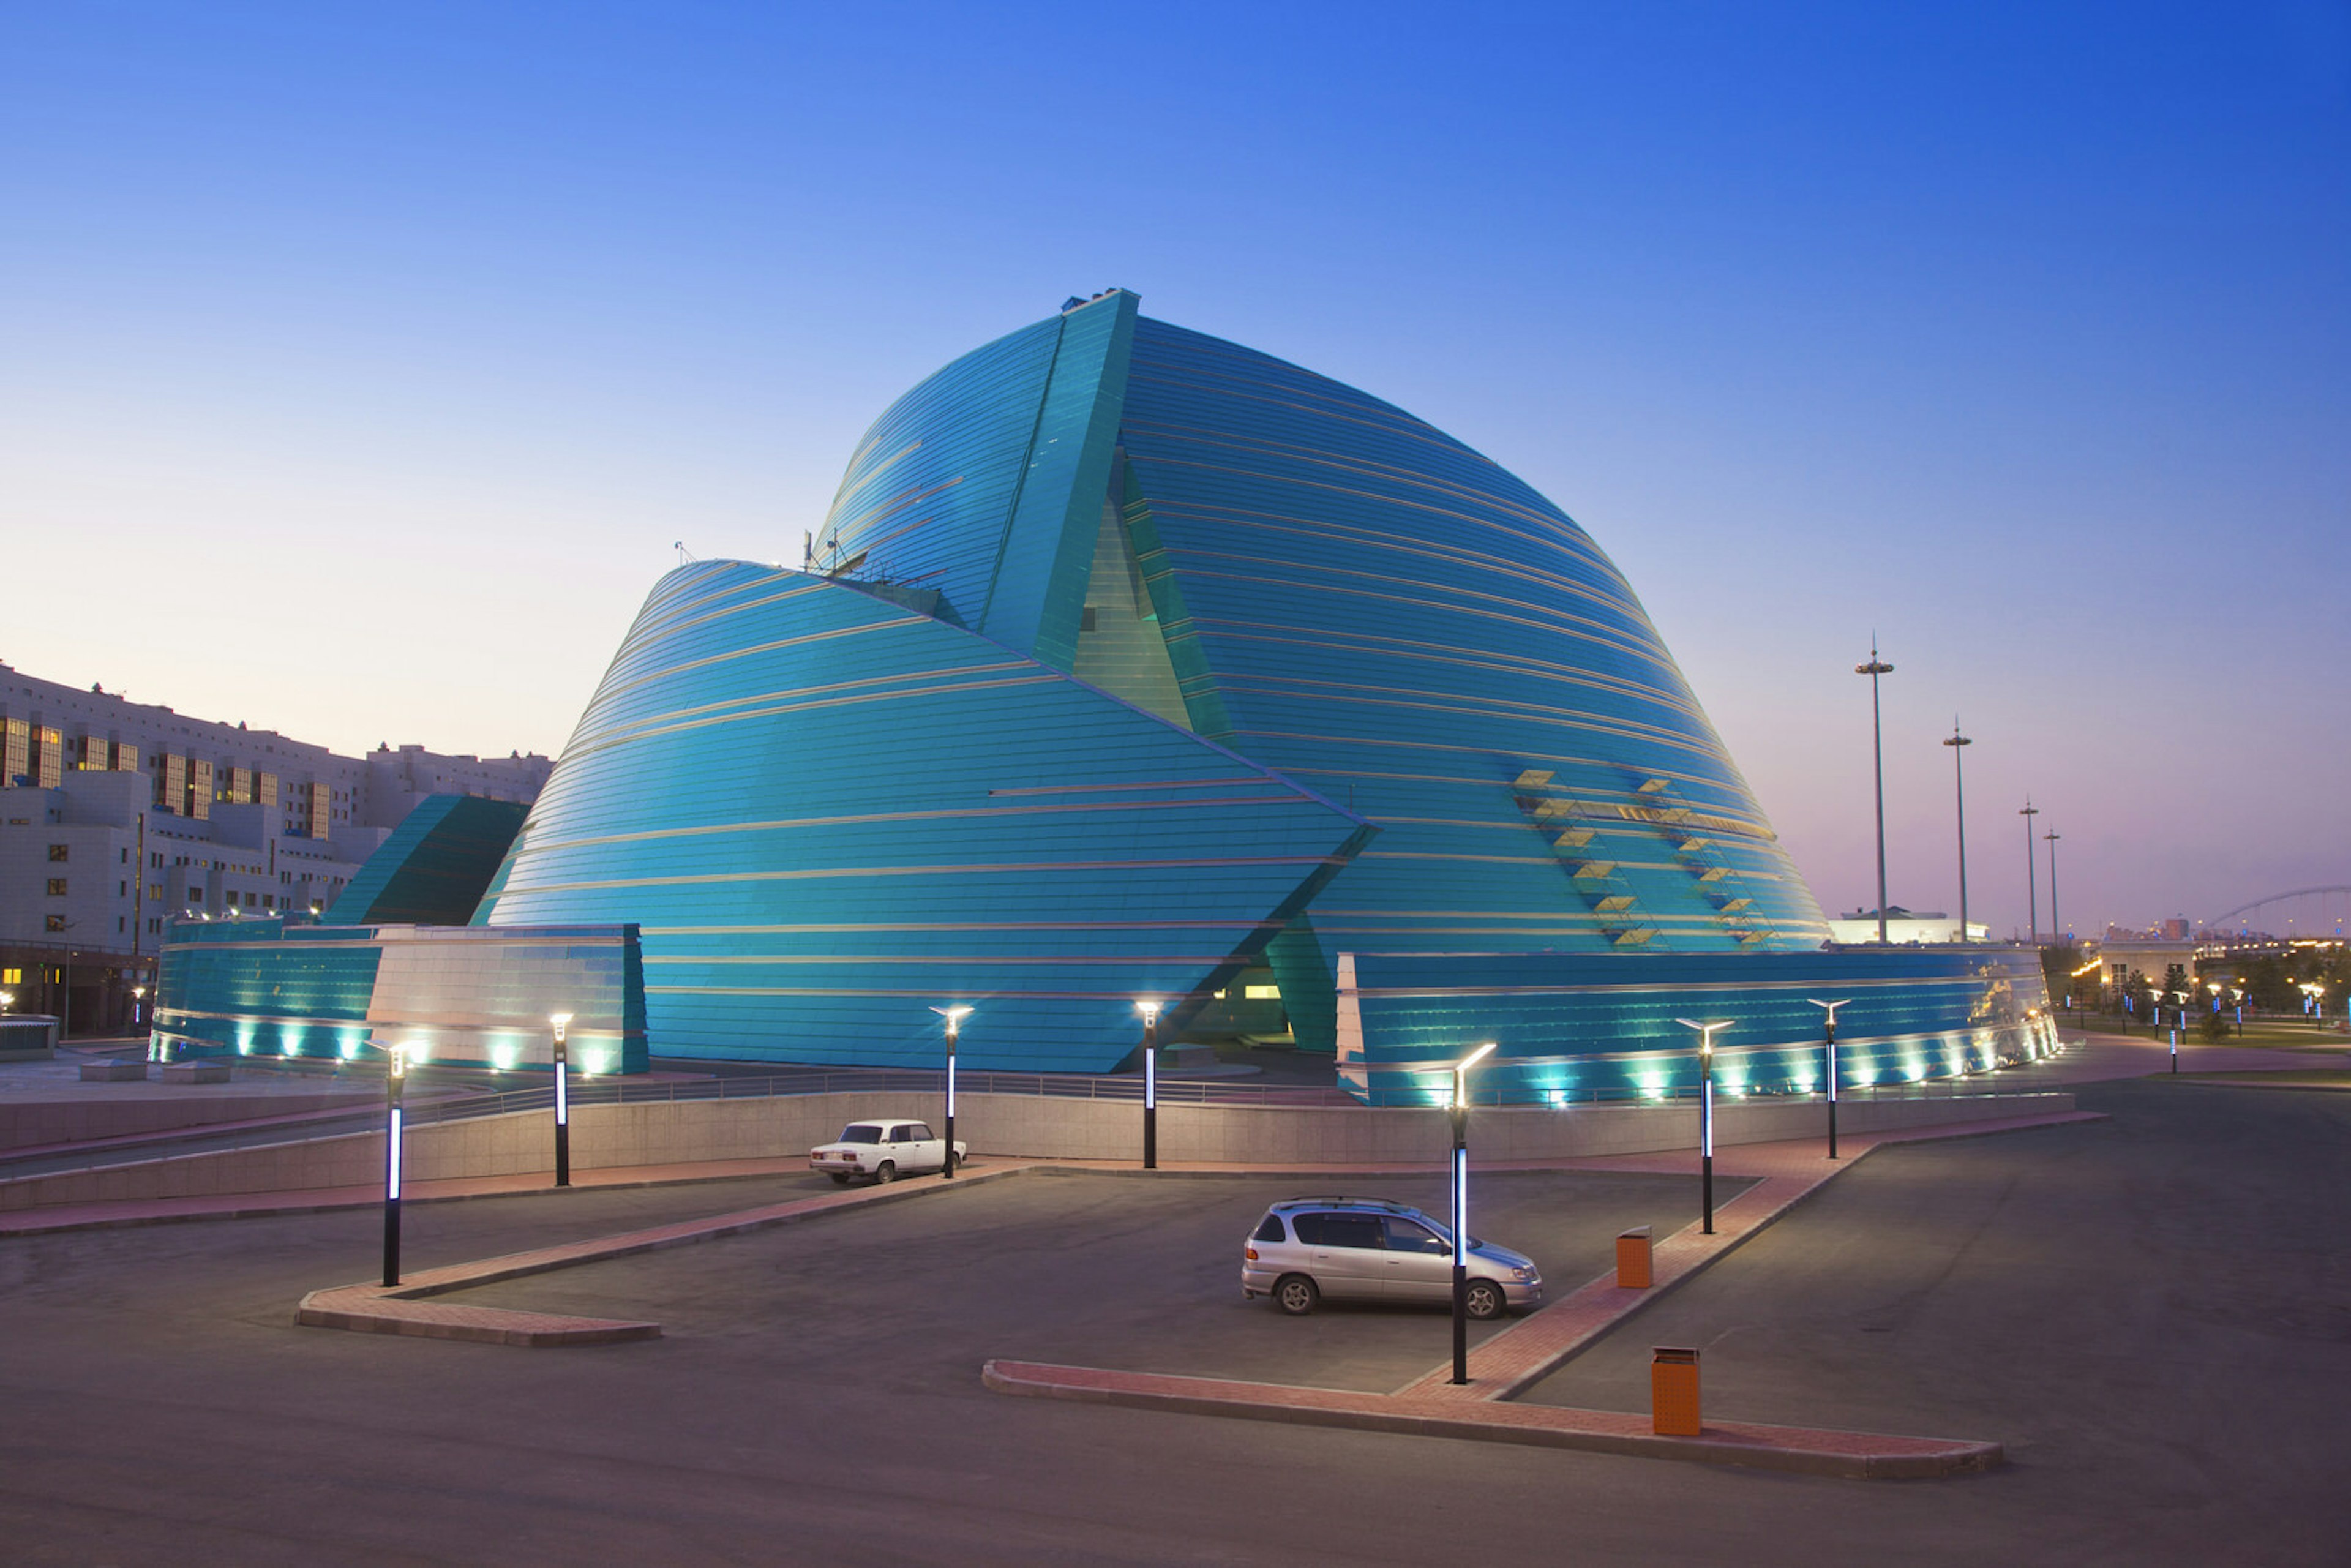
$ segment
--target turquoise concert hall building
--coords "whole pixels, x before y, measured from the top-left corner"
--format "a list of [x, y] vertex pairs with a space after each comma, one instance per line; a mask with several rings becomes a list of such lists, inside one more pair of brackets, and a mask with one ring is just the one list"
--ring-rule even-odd
[[1474, 449], [1376, 398], [1262, 353], [1142, 316], [1134, 294], [1110, 289], [956, 359], [896, 401], [866, 433], [799, 570], [732, 560], [687, 563], [657, 583], [475, 909], [474, 930], [628, 928], [648, 1049], [665, 1057], [909, 1066], [937, 1061], [936, 1007], [969, 1006], [963, 1056], [973, 1066], [1102, 1072], [1133, 1061], [1138, 998], [1164, 1001], [1163, 1039], [1235, 1016], [1228, 998], [1267, 972], [1297, 1046], [1338, 1055], [1342, 1082], [1374, 1103], [1426, 1103], [1467, 1042], [1499, 1041], [1482, 1090], [1525, 1101], [1674, 1091], [1696, 1070], [1683, 1018], [1732, 1019], [1719, 1050], [1730, 1082], [1754, 1093], [1817, 1087], [1820, 998], [1841, 998], [1848, 1082], [1934, 1075], [2033, 1053], [2050, 1038], [2037, 955], [2003, 948], [1830, 948], [1827, 922], [1624, 577], [1567, 514]]

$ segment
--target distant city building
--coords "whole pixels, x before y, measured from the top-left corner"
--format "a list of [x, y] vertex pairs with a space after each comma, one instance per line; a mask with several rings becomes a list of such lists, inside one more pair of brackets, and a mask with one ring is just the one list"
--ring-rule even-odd
[[170, 920], [190, 915], [218, 919], [324, 910], [419, 801], [432, 794], [458, 793], [527, 804], [535, 800], [553, 765], [545, 756], [516, 754], [505, 759], [439, 755], [412, 745], [352, 758], [266, 730], [208, 721], [93, 689], [85, 691], [25, 674], [0, 662], [0, 989], [15, 994], [14, 1010], [71, 1013], [77, 1029], [132, 1027], [136, 988], [151, 984], [153, 960]]
[[[1963, 936], [1957, 920], [1941, 912], [1916, 912], [1890, 904], [1886, 910], [1886, 941], [1891, 944], [1946, 944], [1964, 941], [1981, 942], [1989, 938], [1989, 926], [1970, 921]], [[1878, 941], [1877, 911], [1858, 910], [1830, 919], [1831, 940], [1839, 945], [1874, 944]]]

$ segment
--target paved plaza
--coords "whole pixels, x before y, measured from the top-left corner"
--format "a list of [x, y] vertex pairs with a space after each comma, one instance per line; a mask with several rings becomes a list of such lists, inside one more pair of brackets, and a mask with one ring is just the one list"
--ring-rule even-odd
[[[1334, 1308], [1292, 1321], [1238, 1294], [1238, 1243], [1267, 1201], [1325, 1184], [1291, 1177], [1031, 1174], [441, 1297], [532, 1312], [660, 1320], [654, 1342], [540, 1351], [296, 1328], [292, 1308], [308, 1291], [371, 1277], [379, 1237], [371, 1213], [333, 1211], [18, 1238], [0, 1248], [0, 1380], [13, 1414], [0, 1480], [0, 1537], [12, 1562], [139, 1563], [855, 1561], [861, 1563], [1436, 1562], [1460, 1554], [1632, 1562], [2341, 1562], [2351, 1517], [2339, 1476], [2340, 1389], [2351, 1384], [2351, 1268], [2340, 1245], [2351, 1167], [2351, 1097], [2149, 1081], [2082, 1090], [2105, 1121], [1882, 1149], [1532, 1388], [1526, 1402], [1644, 1412], [1651, 1343], [1700, 1346], [1708, 1418], [1997, 1439], [2009, 1463], [1989, 1475], [1877, 1482], [1001, 1397], [980, 1385], [992, 1357], [1388, 1392], [1445, 1358], [1443, 1312]], [[410, 1266], [423, 1269], [831, 1192], [802, 1175], [417, 1205], [407, 1218]], [[1475, 1228], [1535, 1256], [1556, 1293], [1604, 1273], [1618, 1229], [1692, 1220], [1697, 1186], [1687, 1175], [1500, 1172], [1479, 1182]], [[1348, 1177], [1345, 1188], [1441, 1207], [1439, 1177]]]

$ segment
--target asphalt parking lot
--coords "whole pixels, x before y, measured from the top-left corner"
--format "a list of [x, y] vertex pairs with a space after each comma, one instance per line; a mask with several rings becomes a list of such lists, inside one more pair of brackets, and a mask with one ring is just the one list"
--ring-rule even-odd
[[[2345, 1562], [2351, 1507], [2339, 1482], [2343, 1388], [2351, 1387], [2351, 1280], [2341, 1243], [2351, 1171], [2351, 1096], [2154, 1084], [2085, 1092], [2114, 1122], [1883, 1152], [1555, 1376], [1535, 1396], [1638, 1410], [1652, 1343], [1704, 1346], [1709, 1415], [2005, 1439], [2014, 1462], [1996, 1474], [1930, 1482], [1853, 1482], [1470, 1443], [1001, 1398], [978, 1385], [987, 1354], [1383, 1388], [1438, 1364], [1447, 1347], [1442, 1311], [1332, 1310], [1294, 1321], [1238, 1296], [1238, 1245], [1266, 1201], [1301, 1190], [1296, 1181], [1031, 1176], [474, 1291], [460, 1299], [664, 1319], [671, 1336], [650, 1343], [542, 1352], [293, 1328], [302, 1291], [368, 1277], [376, 1254], [372, 1213], [320, 1214], [26, 1238], [0, 1249], [0, 1557], [13, 1563], [1432, 1563], [1461, 1560], [1791, 1563]], [[1687, 1179], [1493, 1175], [1478, 1182], [1473, 1228], [1535, 1254], [1555, 1291], [1602, 1271], [1617, 1228], [1692, 1217]], [[416, 1267], [775, 1199], [802, 1178], [421, 1206], [409, 1216]], [[1437, 1177], [1346, 1187], [1439, 1205]]]
[[[633, 1257], [435, 1298], [601, 1317], [655, 1317], [674, 1340], [723, 1339], [787, 1377], [852, 1369], [877, 1377], [949, 1387], [971, 1380], [989, 1355], [1386, 1392], [1429, 1370], [1450, 1354], [1447, 1310], [1328, 1302], [1309, 1318], [1291, 1319], [1238, 1290], [1242, 1242], [1272, 1200], [1339, 1189], [1327, 1179], [1025, 1174], [936, 1201], [901, 1202], [676, 1252]], [[1503, 1172], [1474, 1181], [1471, 1233], [1530, 1254], [1542, 1270], [1548, 1292], [1610, 1269], [1616, 1233], [1636, 1223], [1673, 1228], [1695, 1216], [1696, 1183], [1687, 1178]], [[1443, 1178], [1350, 1178], [1346, 1194], [1392, 1199], [1444, 1213]], [[1495, 1325], [1471, 1324], [1473, 1344]], [[1740, 1184], [1718, 1183], [1722, 1202]]]

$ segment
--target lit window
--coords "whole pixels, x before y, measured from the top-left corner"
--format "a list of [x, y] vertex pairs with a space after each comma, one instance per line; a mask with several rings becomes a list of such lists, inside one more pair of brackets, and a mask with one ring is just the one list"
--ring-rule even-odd
[[48, 896], [57, 897], [66, 896], [68, 892], [68, 878], [48, 878], [47, 882], [47, 893]]
[[65, 844], [49, 844], [47, 848], [47, 859], [54, 862], [67, 862], [69, 858], [69, 846]]
[[1244, 998], [1251, 1000], [1279, 1000], [1280, 993], [1278, 985], [1250, 985], [1244, 988]]

